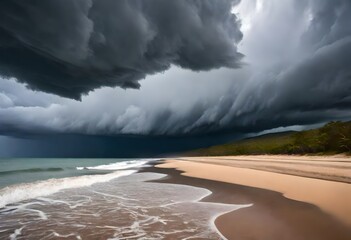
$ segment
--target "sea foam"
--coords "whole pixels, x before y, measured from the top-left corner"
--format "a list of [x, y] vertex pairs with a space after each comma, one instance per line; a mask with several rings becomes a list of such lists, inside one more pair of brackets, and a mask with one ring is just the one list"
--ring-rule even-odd
[[2, 208], [9, 204], [15, 203], [21, 201], [49, 195], [65, 189], [84, 187], [89, 186], [96, 183], [107, 182], [113, 179], [132, 174], [136, 172], [136, 170], [126, 170], [122, 171], [118, 171], [111, 173], [107, 174], [95, 175], [86, 175], [82, 176], [65, 178], [57, 179], [50, 179], [43, 181], [39, 181], [31, 183], [27, 183], [19, 184], [7, 187], [0, 190], [0, 208]]
[[75, 169], [80, 170], [120, 170], [132, 168], [137, 168], [143, 166], [149, 162], [152, 161], [156, 161], [160, 159], [145, 159], [143, 160], [135, 160], [119, 162], [103, 165], [94, 166], [86, 167], [78, 167]]

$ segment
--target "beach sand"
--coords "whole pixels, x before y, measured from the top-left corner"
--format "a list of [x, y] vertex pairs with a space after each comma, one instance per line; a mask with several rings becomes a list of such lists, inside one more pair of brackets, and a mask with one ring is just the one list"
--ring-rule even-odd
[[229, 239], [303, 239], [334, 240], [351, 239], [351, 175], [350, 171], [351, 158], [339, 156], [331, 157], [313, 157], [269, 156], [259, 156], [211, 157], [200, 157], [169, 159], [158, 165], [152, 171], [168, 174], [168, 178], [158, 181], [191, 185], [206, 188], [214, 193], [202, 201], [238, 204], [253, 204], [253, 206], [222, 215], [215, 220], [215, 224], [221, 233]]

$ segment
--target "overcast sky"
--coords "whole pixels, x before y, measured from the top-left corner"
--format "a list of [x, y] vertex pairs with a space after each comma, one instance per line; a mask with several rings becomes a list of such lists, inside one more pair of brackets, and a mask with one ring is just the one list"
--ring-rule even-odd
[[[0, 127], [0, 143], [3, 155], [10, 155], [19, 150], [15, 145], [27, 145], [29, 136], [58, 136], [62, 134], [78, 135], [80, 140], [86, 135], [112, 138], [116, 136], [123, 142], [123, 136], [137, 135], [143, 137], [137, 141], [141, 144], [157, 137], [176, 137], [180, 139], [177, 144], [191, 146], [185, 142], [195, 136], [217, 136], [230, 135], [234, 138], [275, 130], [294, 129], [315, 126], [331, 120], [351, 120], [351, 2], [347, 0], [293, 0], [191, 1], [133, 0], [125, 1], [103, 0], [79, 1], [31, 0], [27, 1], [5, 0], [0, 9]], [[215, 140], [205, 140], [206, 144], [215, 144]], [[10, 144], [14, 150], [5, 152]]]

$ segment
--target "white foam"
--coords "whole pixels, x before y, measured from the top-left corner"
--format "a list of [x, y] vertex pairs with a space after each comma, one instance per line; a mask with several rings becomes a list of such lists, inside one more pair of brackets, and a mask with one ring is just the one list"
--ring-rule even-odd
[[18, 229], [16, 229], [14, 233], [10, 235], [10, 240], [16, 240], [17, 238], [17, 236], [21, 235], [21, 230], [22, 232], [23, 227], [22, 227]]
[[214, 204], [225, 205], [231, 205], [232, 207], [233, 208], [227, 211], [221, 212], [220, 212], [212, 216], [211, 221], [211, 228], [214, 229], [221, 238], [223, 240], [228, 240], [219, 230], [215, 224], [215, 220], [219, 217], [223, 215], [242, 208], [245, 208], [253, 206], [253, 204], [238, 205], [234, 204], [228, 204], [216, 203]]
[[53, 236], [61, 238], [68, 238], [73, 236], [74, 237], [79, 240], [82, 238], [78, 235], [73, 233], [64, 235], [58, 233], [54, 231], [52, 234]]
[[120, 170], [134, 168], [138, 168], [146, 164], [151, 161], [156, 161], [160, 159], [144, 159], [142, 160], [135, 160], [119, 162], [108, 164], [95, 166], [85, 167], [78, 167], [75, 169], [80, 170]]
[[[219, 211], [211, 217], [210, 222], [210, 227], [215, 231], [216, 231], [222, 240], [227, 240], [227, 238], [220, 232], [215, 224], [215, 220], [219, 217], [227, 213], [244, 208], [250, 207], [254, 204], [231, 204], [212, 202], [200, 202], [204, 199], [212, 194], [212, 191], [209, 190], [205, 188], [198, 188], [203, 190], [205, 190], [204, 191], [203, 195], [198, 197], [198, 198], [188, 202], [190, 202], [211, 206], [221, 206], [225, 208], [227, 208], [227, 210]], [[174, 202], [172, 203], [166, 204], [163, 206], [169, 206], [183, 203], [185, 202]], [[183, 240], [195, 238], [198, 236], [193, 236], [189, 237]], [[197, 188], [199, 187], [195, 187], [193, 188]]]
[[[175, 239], [175, 235], [181, 234], [183, 239], [226, 239], [215, 226], [215, 219], [220, 215], [252, 205], [240, 205], [219, 203], [199, 202], [211, 194], [211, 190], [185, 185], [162, 183], [144, 182], [153, 179], [158, 179], [165, 176], [164, 174], [148, 173], [137, 173], [130, 176], [124, 177], [110, 183], [96, 185], [85, 189], [81, 189], [74, 194], [57, 194], [47, 197], [38, 197], [34, 200], [9, 206], [0, 210], [1, 218], [10, 220], [5, 227], [14, 232], [13, 224], [25, 214], [27, 221], [21, 226], [15, 225], [17, 229], [24, 226], [24, 229], [35, 231], [36, 224], [46, 224], [45, 236], [52, 238], [64, 237], [81, 239], [79, 235], [81, 230], [89, 226], [95, 226], [96, 233], [96, 238], [105, 233], [104, 228], [114, 235], [110, 236], [103, 235], [107, 239], [115, 240], [128, 239]], [[70, 223], [74, 221], [80, 224], [67, 224], [68, 229], [64, 233], [60, 232], [60, 226], [56, 227], [55, 223]], [[150, 232], [150, 226], [159, 226], [163, 225], [159, 230]], [[116, 216], [123, 217], [126, 221], [120, 221], [111, 220]], [[74, 209], [78, 203], [80, 207], [73, 211], [67, 210], [67, 206]], [[102, 218], [106, 219], [103, 226], [99, 226]], [[48, 207], [57, 203], [57, 208]], [[196, 215], [198, 221], [192, 221]], [[68, 179], [76, 181], [77, 177]], [[33, 235], [27, 235], [28, 239]], [[93, 177], [102, 175], [91, 175]]]
[[135, 170], [127, 170], [123, 171], [117, 171], [112, 173], [100, 175], [88, 175], [76, 177], [63, 178], [59, 179], [49, 179], [44, 181], [40, 181], [32, 183], [27, 183], [15, 185], [4, 188], [0, 190], [0, 208], [5, 207], [6, 205], [26, 200], [49, 195], [65, 189], [77, 188], [82, 187], [89, 186], [96, 183], [107, 182], [113, 179], [124, 176], [129, 175], [136, 172]]

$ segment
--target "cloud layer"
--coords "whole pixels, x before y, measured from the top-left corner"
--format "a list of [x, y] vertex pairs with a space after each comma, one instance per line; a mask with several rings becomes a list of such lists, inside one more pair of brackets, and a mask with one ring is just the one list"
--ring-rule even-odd
[[[324, 1], [320, 0], [300, 1], [260, 0], [255, 4], [243, 1], [234, 11], [238, 11], [243, 24], [243, 39], [237, 49], [245, 54], [245, 65], [239, 69], [220, 69], [207, 72], [194, 72], [182, 68], [199, 69], [194, 65], [177, 63], [178, 67], [172, 67], [169, 71], [149, 76], [142, 83], [141, 90], [102, 88], [94, 91], [83, 97], [81, 102], [63, 98], [49, 94], [30, 91], [13, 80], [0, 80], [0, 133], [10, 135], [29, 133], [71, 133], [101, 135], [133, 134], [140, 135], [177, 135], [202, 134], [224, 132], [243, 135], [281, 127], [301, 126], [317, 124], [332, 120], [351, 120], [351, 3], [347, 0]], [[210, 1], [219, 9], [222, 5], [215, 5], [220, 1]], [[235, 36], [241, 35], [236, 31]]]
[[219, 1], [205, 0], [179, 0], [175, 1], [153, 0], [65, 0], [61, 1], [53, 0], [5, 0], [1, 2], [0, 15], [0, 75], [7, 77], [15, 77], [20, 81], [28, 84], [30, 88], [70, 98], [79, 99], [82, 95], [94, 89], [106, 86], [118, 86], [124, 88], [140, 88], [138, 81], [149, 75], [167, 70], [172, 65], [197, 71], [223, 67], [238, 68], [243, 54], [238, 53], [236, 45], [242, 38], [240, 23], [230, 9], [240, 0], [223, 0]]

